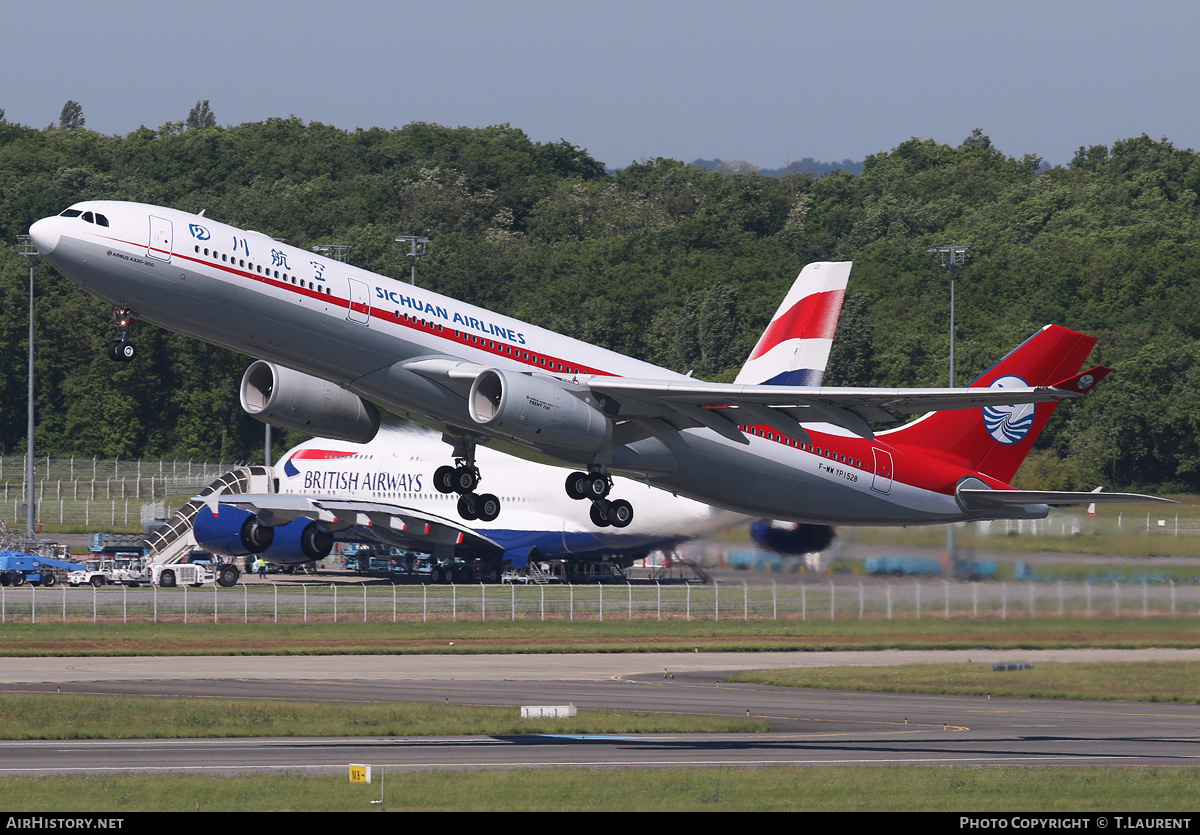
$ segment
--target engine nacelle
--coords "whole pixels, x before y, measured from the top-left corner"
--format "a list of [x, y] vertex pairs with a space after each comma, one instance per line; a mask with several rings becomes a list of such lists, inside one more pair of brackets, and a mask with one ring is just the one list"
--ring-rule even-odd
[[302, 517], [284, 525], [272, 527], [259, 524], [257, 515], [228, 505], [221, 505], [219, 516], [214, 516], [206, 506], [195, 517], [193, 530], [198, 546], [211, 553], [237, 557], [256, 555], [269, 562], [286, 565], [322, 559], [331, 553], [334, 543], [334, 536], [315, 521]]
[[247, 368], [240, 386], [241, 405], [246, 412], [260, 420], [311, 435], [366, 444], [376, 436], [380, 423], [380, 413], [374, 405], [330, 382], [264, 361], [256, 361]]
[[766, 520], [760, 520], [750, 524], [750, 533], [753, 540], [764, 549], [783, 555], [800, 555], [808, 553], [823, 551], [831, 545], [835, 537], [834, 527], [822, 525], [788, 523], [778, 526]]
[[562, 385], [552, 380], [507, 370], [487, 369], [474, 380], [468, 399], [470, 414], [473, 420], [501, 434], [545, 448], [588, 454], [599, 452], [611, 443], [612, 423], [590, 400], [590, 393], [579, 398]]

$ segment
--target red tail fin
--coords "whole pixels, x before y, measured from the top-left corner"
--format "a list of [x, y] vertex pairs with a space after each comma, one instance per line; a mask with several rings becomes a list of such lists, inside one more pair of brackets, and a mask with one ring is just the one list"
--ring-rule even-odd
[[[933, 412], [906, 427], [879, 434], [897, 447], [920, 447], [923, 453], [950, 460], [1008, 483], [1013, 477], [1057, 406], [1057, 402]], [[1095, 344], [1095, 338], [1054, 325], [1047, 325], [971, 383], [969, 387], [1043, 386], [1057, 383], [1075, 375]]]

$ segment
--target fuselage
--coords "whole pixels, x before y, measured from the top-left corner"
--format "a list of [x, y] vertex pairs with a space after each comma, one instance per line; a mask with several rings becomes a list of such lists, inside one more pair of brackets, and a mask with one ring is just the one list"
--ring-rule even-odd
[[[596, 531], [588, 518], [587, 504], [570, 500], [561, 489], [558, 469], [482, 447], [477, 456], [487, 484], [500, 485], [504, 512], [493, 522], [473, 522], [471, 527], [507, 550], [535, 547], [549, 557], [602, 554], [628, 554], [663, 548], [750, 522], [751, 518], [670, 494], [633, 481], [617, 479], [616, 489], [636, 502], [639, 510], [629, 527]], [[457, 497], [434, 489], [434, 471], [444, 463], [446, 447], [435, 432], [415, 426], [403, 427], [387, 426], [368, 445], [315, 438], [285, 453], [275, 468], [279, 493], [312, 497], [335, 496], [341, 499], [394, 505], [453, 519]]]
[[[75, 216], [45, 218], [30, 229], [41, 254], [65, 275], [112, 304], [135, 309], [143, 320], [333, 382], [391, 411], [453, 434], [488, 435], [470, 416], [462, 393], [411, 369], [413, 360], [460, 360], [488, 367], [549, 376], [567, 383], [594, 375], [683, 380], [677, 373], [465, 303], [193, 214], [146, 204], [89, 200], [71, 207]], [[955, 484], [968, 475], [998, 489], [1008, 486], [929, 450], [915, 451], [889, 443], [888, 432], [869, 440], [828, 424], [805, 425], [813, 443], [802, 443], [767, 426], [745, 426], [748, 444], [738, 444], [705, 428], [683, 429], [672, 445], [652, 436], [613, 446], [606, 467], [668, 492], [751, 516], [827, 525], [929, 524], [981, 518], [1023, 518], [1045, 516], [1045, 505], [996, 509], [985, 516], [965, 512], [954, 499]], [[569, 451], [506, 439], [507, 449], [562, 465], [589, 466], [596, 460], [572, 457]], [[529, 487], [515, 482], [504, 491], [518, 496]]]

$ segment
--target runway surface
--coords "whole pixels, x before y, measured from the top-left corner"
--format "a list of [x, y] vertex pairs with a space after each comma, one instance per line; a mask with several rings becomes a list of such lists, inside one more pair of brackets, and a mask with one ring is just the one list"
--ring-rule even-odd
[[490, 768], [764, 765], [1200, 765], [1200, 705], [1183, 705], [860, 693], [721, 684], [721, 678], [736, 670], [839, 664], [891, 664], [965, 661], [1200, 660], [1200, 651], [1049, 650], [1045, 651], [917, 651], [893, 652], [432, 656], [7, 659], [0, 671], [0, 691], [66, 692], [223, 698], [297, 699], [341, 702], [424, 701], [510, 706], [568, 704], [586, 708], [759, 717], [771, 723], [772, 731], [764, 734], [694, 735], [415, 737], [0, 742], [0, 775], [162, 771], [225, 774], [269, 771], [324, 772], [344, 770], [349, 763], [367, 763], [391, 771]]

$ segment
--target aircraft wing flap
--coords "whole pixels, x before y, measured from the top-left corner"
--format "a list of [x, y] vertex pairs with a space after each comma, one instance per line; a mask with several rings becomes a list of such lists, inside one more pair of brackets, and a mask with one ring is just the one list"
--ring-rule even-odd
[[[893, 410], [910, 414], [944, 410], [1058, 401], [1082, 396], [1083, 392], [1074, 387], [1061, 388], [1045, 386], [1001, 389], [981, 388], [919, 388], [817, 387], [725, 384], [691, 380], [670, 380], [594, 377], [586, 381], [590, 389], [619, 399], [628, 398], [634, 414], [638, 414], [638, 400], [647, 405], [676, 403], [709, 408], [736, 406], [741, 403], [777, 408], [804, 406], [833, 407], [841, 409], [868, 407]], [[632, 416], [623, 402], [621, 416]]]

